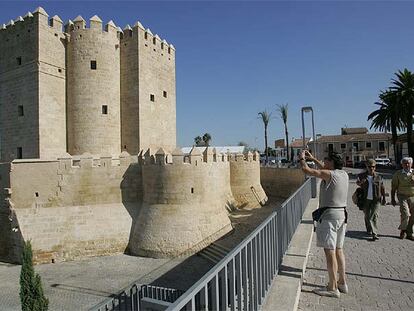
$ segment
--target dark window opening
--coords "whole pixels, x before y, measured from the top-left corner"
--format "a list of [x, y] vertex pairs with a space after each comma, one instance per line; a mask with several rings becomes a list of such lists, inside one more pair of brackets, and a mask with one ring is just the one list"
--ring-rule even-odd
[[164, 49], [164, 43], [161, 43], [161, 49]]
[[154, 36], [153, 41], [154, 46], [156, 43], [156, 38]]
[[62, 69], [59, 68], [58, 71], [60, 74], [62, 71]]
[[57, 37], [58, 37], [58, 34], [57, 33], [53, 34]]
[[153, 49], [154, 53], [156, 50], [157, 49]]
[[341, 149], [346, 149], [346, 144], [342, 143], [341, 145]]
[[333, 152], [333, 144], [328, 144], [328, 152], [331, 153]]
[[146, 31], [144, 34], [144, 38], [147, 39], [148, 39], [148, 33]]
[[168, 54], [172, 53], [171, 52], [171, 48], [169, 46], [168, 50]]
[[18, 65], [21, 65], [22, 63], [22, 57], [17, 57], [16, 60]]
[[124, 145], [124, 150], [126, 150], [127, 149], [127, 145]]
[[150, 94], [150, 101], [154, 102], [155, 100], [155, 95], [154, 94]]
[[106, 114], [104, 115], [108, 114], [108, 106], [106, 105], [102, 105], [102, 114]]
[[167, 98], [167, 92], [165, 91], [163, 91], [163, 97], [166, 98]]
[[39, 193], [37, 192], [35, 192], [35, 196], [38, 197], [39, 197]]
[[191, 188], [191, 192], [193, 195], [194, 191], [194, 188]]
[[22, 151], [22, 147], [17, 147], [17, 159], [22, 159], [23, 157]]
[[24, 116], [24, 109], [22, 105], [19, 105], [18, 108], [18, 116]]
[[146, 47], [148, 47], [148, 44], [145, 44]]
[[92, 70], [96, 70], [97, 68], [97, 64], [96, 60], [92, 60], [90, 63], [91, 68]]
[[353, 144], [353, 148], [355, 148], [355, 151], [359, 151], [358, 148], [358, 143], [356, 142], [354, 143]]
[[379, 142], [379, 151], [385, 151], [385, 142]]
[[371, 142], [366, 142], [366, 148], [372, 148], [372, 146]]

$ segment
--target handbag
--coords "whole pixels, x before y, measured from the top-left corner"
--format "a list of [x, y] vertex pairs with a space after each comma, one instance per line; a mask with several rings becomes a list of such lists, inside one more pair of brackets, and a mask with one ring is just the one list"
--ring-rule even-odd
[[314, 222], [319, 222], [321, 218], [323, 213], [329, 208], [327, 207], [321, 207], [312, 212], [312, 217]]

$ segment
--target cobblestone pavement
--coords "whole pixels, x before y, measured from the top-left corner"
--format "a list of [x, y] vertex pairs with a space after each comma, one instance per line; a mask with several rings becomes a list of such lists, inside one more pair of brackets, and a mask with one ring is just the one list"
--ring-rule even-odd
[[[365, 232], [363, 213], [351, 202], [351, 197], [356, 187], [355, 180], [351, 180], [348, 197], [348, 210], [349, 214], [348, 227], [344, 248], [347, 262], [347, 274], [349, 290], [349, 294], [342, 294], [339, 299], [322, 297], [312, 293], [313, 289], [327, 284], [328, 280], [324, 255], [322, 249], [316, 247], [316, 235], [314, 235], [308, 261], [299, 303], [299, 310], [362, 310], [366, 311], [383, 310], [414, 310], [414, 242], [406, 239], [399, 240], [399, 232], [397, 228], [399, 223], [399, 208], [391, 205], [381, 206], [379, 213], [379, 241], [372, 242]], [[390, 180], [386, 180], [386, 191], [390, 194]], [[390, 202], [390, 196], [386, 199]]]

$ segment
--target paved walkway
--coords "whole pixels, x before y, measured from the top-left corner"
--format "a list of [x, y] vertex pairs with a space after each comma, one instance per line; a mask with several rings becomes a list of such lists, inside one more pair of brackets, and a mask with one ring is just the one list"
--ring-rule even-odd
[[[348, 229], [344, 249], [347, 261], [347, 274], [349, 289], [349, 295], [342, 294], [340, 299], [323, 297], [312, 293], [313, 289], [327, 284], [328, 280], [324, 255], [322, 249], [316, 248], [316, 234], [313, 239], [302, 288], [298, 310], [362, 310], [366, 311], [387, 310], [414, 310], [414, 241], [398, 239], [399, 208], [391, 205], [382, 206], [379, 212], [379, 241], [372, 242], [365, 232], [363, 214], [351, 201], [351, 196], [356, 187], [355, 181], [351, 179], [348, 200], [349, 212]], [[386, 180], [386, 191], [390, 194], [390, 181]]]

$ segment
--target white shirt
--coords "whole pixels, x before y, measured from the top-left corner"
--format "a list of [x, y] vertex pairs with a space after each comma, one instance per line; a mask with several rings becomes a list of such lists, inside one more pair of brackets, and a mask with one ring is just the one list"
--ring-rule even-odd
[[368, 188], [367, 199], [369, 200], [373, 200], [373, 176], [368, 175], [367, 177], [368, 183]]

